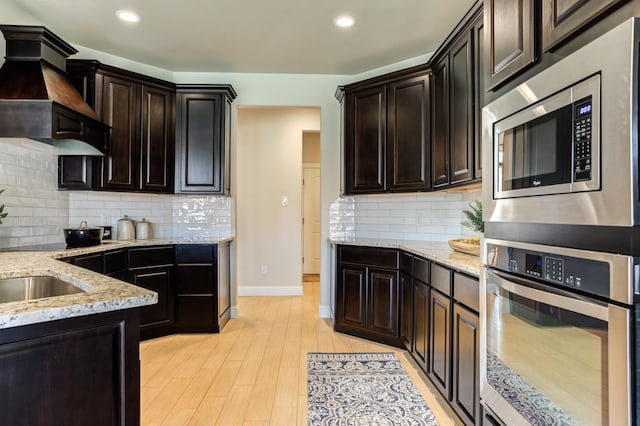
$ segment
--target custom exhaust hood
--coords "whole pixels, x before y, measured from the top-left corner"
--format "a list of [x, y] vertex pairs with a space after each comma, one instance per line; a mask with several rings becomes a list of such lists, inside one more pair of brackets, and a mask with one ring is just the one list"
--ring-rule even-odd
[[111, 128], [103, 123], [66, 77], [66, 58], [78, 51], [43, 26], [34, 26], [0, 25], [0, 29], [6, 40], [6, 59], [0, 70], [0, 137], [13, 138], [27, 138], [53, 145], [56, 155], [105, 155], [107, 152]]

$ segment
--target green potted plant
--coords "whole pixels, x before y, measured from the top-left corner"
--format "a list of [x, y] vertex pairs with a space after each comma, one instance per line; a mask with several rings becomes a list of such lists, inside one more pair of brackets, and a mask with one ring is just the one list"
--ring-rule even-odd
[[484, 233], [484, 223], [482, 213], [482, 204], [480, 200], [474, 200], [469, 203], [469, 210], [463, 210], [463, 214], [466, 216], [466, 220], [462, 221], [461, 224], [469, 228], [475, 232]]
[[[8, 213], [4, 212], [3, 213], [5, 205], [4, 204], [0, 205], [0, 224], [2, 224], [2, 219], [6, 218], [8, 215]], [[5, 189], [0, 190], [0, 194], [1, 194], [5, 191], [4, 190]]]
[[[475, 232], [484, 233], [484, 223], [482, 215], [482, 204], [480, 200], [474, 200], [469, 203], [469, 209], [463, 210], [463, 213], [466, 219], [461, 222], [462, 225], [469, 228]], [[453, 240], [449, 240], [449, 245], [453, 250], [464, 253], [478, 256], [480, 253], [480, 237], [472, 237], [470, 238]]]

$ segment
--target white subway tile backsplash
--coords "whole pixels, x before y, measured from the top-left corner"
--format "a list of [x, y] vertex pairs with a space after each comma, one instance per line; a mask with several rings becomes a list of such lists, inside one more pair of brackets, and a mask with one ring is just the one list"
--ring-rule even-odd
[[469, 201], [481, 198], [481, 190], [465, 192], [448, 192], [405, 194], [381, 194], [350, 197], [341, 197], [332, 204], [330, 212], [330, 235], [335, 238], [345, 235], [343, 219], [346, 211], [351, 215], [348, 230], [350, 238], [385, 238], [409, 240], [440, 241], [471, 236], [475, 234], [459, 223], [463, 220], [462, 210], [466, 208]]
[[49, 241], [56, 242], [64, 241], [61, 227], [55, 226], [59, 223], [66, 223], [69, 213], [68, 193], [57, 190], [57, 158], [54, 154], [52, 146], [26, 139], [9, 139], [1, 138], [0, 143], [0, 189], [5, 189], [4, 193], [0, 194], [0, 205], [5, 204], [4, 211], [9, 214], [0, 225], [0, 248], [6, 248], [32, 244], [42, 244]]

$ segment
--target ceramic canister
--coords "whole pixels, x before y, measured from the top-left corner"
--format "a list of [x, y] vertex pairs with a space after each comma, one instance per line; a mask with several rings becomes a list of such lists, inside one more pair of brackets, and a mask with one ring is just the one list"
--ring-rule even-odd
[[150, 238], [151, 230], [151, 225], [144, 217], [142, 220], [137, 222], [136, 225], [136, 239], [144, 240]]
[[131, 240], [135, 238], [135, 232], [134, 221], [126, 215], [124, 217], [118, 220], [117, 227], [117, 240]]

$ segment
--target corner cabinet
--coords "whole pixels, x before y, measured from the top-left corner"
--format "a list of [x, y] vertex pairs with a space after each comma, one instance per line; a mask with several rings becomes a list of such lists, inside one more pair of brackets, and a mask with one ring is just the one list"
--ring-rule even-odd
[[429, 98], [429, 81], [426, 67], [421, 66], [352, 84], [344, 87], [344, 172], [345, 194], [355, 194], [421, 191], [430, 189]]
[[230, 139], [231, 103], [237, 95], [231, 85], [177, 85], [177, 151], [175, 168], [176, 174], [175, 193], [216, 194], [230, 194]]
[[339, 245], [337, 249], [338, 261], [337, 269], [335, 330], [368, 338], [384, 343], [400, 346], [399, 329], [399, 254], [397, 250], [390, 249], [348, 246]]

